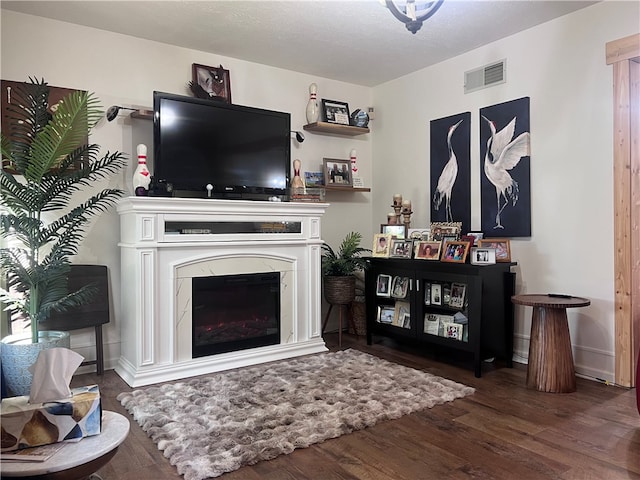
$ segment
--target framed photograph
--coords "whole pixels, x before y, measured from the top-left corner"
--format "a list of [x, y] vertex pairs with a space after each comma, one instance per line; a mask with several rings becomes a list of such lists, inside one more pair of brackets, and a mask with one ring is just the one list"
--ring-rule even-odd
[[478, 240], [482, 239], [484, 235], [483, 232], [468, 232], [466, 235], [466, 236], [475, 238], [474, 239], [474, 242], [472, 246], [477, 246], [478, 244]]
[[441, 261], [447, 262], [464, 263], [468, 254], [469, 248], [469, 243], [465, 242], [457, 241], [451, 241], [444, 243], [443, 250], [441, 257]]
[[426, 305], [430, 305], [431, 303], [431, 283], [425, 281], [424, 286], [424, 304]]
[[441, 235], [441, 241], [444, 245], [447, 242], [453, 242], [460, 241], [460, 239], [458, 235], [454, 234], [445, 234]]
[[402, 327], [405, 321], [405, 317], [410, 315], [410, 302], [398, 301], [395, 304], [394, 316], [394, 320], [393, 324], [397, 326]]
[[430, 226], [430, 240], [435, 241], [440, 241], [443, 239], [443, 235], [455, 235], [457, 240], [458, 236], [459, 237], [462, 226], [462, 222], [432, 222]]
[[408, 238], [418, 241], [428, 241], [430, 237], [430, 230], [428, 229], [410, 229], [412, 228], [408, 229]]
[[431, 304], [434, 305], [442, 305], [442, 285], [440, 284], [432, 283], [431, 286]]
[[322, 111], [324, 122], [346, 125], [350, 125], [350, 116], [348, 103], [326, 99], [322, 99]]
[[391, 297], [391, 288], [392, 276], [384, 274], [379, 274], [377, 278], [376, 287], [376, 295], [383, 297]]
[[424, 327], [423, 331], [427, 334], [438, 335], [440, 323], [438, 315], [434, 314], [425, 314], [424, 319]]
[[452, 283], [449, 301], [449, 306], [453, 308], [457, 308], [461, 309], [464, 308], [466, 289], [466, 285], [461, 283]]
[[417, 241], [415, 247], [415, 252], [414, 256], [416, 259], [431, 260], [440, 260], [440, 252], [442, 243], [433, 241]]
[[208, 93], [211, 99], [223, 101], [230, 104], [232, 103], [231, 98], [230, 73], [220, 65], [219, 67], [213, 67], [194, 63], [192, 66], [192, 81]]
[[379, 323], [388, 324], [392, 324], [394, 320], [395, 314], [395, 310], [394, 306], [378, 306], [378, 314], [376, 320]]
[[411, 258], [412, 255], [413, 243], [411, 240], [396, 239], [392, 239], [392, 243], [390, 256], [398, 258]]
[[325, 185], [346, 186], [352, 186], [352, 179], [351, 164], [350, 160], [338, 159], [324, 158], [323, 163], [324, 179]]
[[470, 263], [473, 265], [488, 265], [496, 263], [496, 248], [490, 248], [472, 247], [470, 254]]
[[324, 176], [323, 172], [312, 172], [304, 171], [304, 181], [306, 187], [311, 187], [324, 186]]
[[373, 242], [372, 255], [374, 257], [379, 257], [388, 258], [389, 256], [392, 239], [392, 235], [388, 234], [375, 234]]
[[443, 333], [445, 337], [457, 340], [462, 341], [463, 337], [463, 333], [464, 325], [451, 322], [443, 322]]
[[407, 277], [395, 276], [392, 281], [391, 294], [392, 297], [401, 299], [406, 298], [408, 290], [409, 282], [409, 278]]
[[478, 241], [478, 247], [483, 248], [491, 248], [495, 249], [496, 262], [511, 262], [510, 243], [510, 239], [505, 239], [494, 238], [490, 239], [483, 239]]
[[380, 224], [380, 233], [387, 234], [391, 234], [394, 238], [399, 239], [405, 239], [405, 226], [397, 224]]

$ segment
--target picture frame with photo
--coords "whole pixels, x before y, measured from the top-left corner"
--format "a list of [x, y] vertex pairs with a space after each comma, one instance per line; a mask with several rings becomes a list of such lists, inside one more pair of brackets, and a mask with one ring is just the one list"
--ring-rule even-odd
[[395, 317], [395, 307], [388, 305], [379, 305], [378, 308], [376, 322], [379, 323], [392, 325]]
[[231, 98], [230, 73], [229, 70], [223, 68], [222, 65], [215, 67], [192, 63], [192, 83], [198, 86], [207, 93], [212, 100], [218, 100], [230, 104], [232, 103]]
[[496, 249], [492, 248], [472, 247], [470, 254], [470, 263], [473, 265], [491, 265], [496, 263]]
[[418, 259], [436, 261], [440, 259], [440, 256], [442, 243], [438, 241], [418, 241], [413, 249], [415, 250], [414, 257]]
[[403, 313], [402, 316], [401, 322], [402, 322], [400, 326], [405, 329], [410, 329], [411, 327], [411, 317], [410, 313]]
[[322, 117], [325, 122], [344, 125], [350, 125], [350, 116], [348, 103], [334, 100], [323, 99], [321, 100], [322, 110]]
[[450, 338], [456, 340], [462, 341], [463, 337], [464, 325], [453, 322], [443, 322], [443, 337]]
[[440, 324], [439, 317], [437, 314], [428, 313], [424, 315], [424, 324], [423, 331], [425, 334], [438, 335], [439, 331]]
[[442, 284], [433, 283], [431, 284], [430, 301], [432, 305], [442, 305]]
[[353, 181], [351, 167], [351, 161], [346, 159], [323, 158], [323, 162], [324, 182], [325, 186], [330, 186], [353, 187]]
[[461, 231], [462, 226], [462, 222], [431, 222], [430, 227], [430, 240], [435, 241], [442, 241], [443, 235], [456, 235], [456, 240], [459, 236]]
[[323, 172], [316, 172], [304, 171], [304, 181], [306, 187], [315, 187], [324, 186], [324, 181], [325, 181]]
[[511, 262], [510, 240], [505, 238], [492, 238], [490, 239], [482, 239], [478, 241], [478, 247], [483, 248], [491, 248], [495, 249], [496, 262]]
[[392, 240], [392, 235], [388, 234], [384, 234], [375, 234], [374, 236], [372, 248], [372, 256], [375, 257], [388, 258], [389, 256]]
[[391, 275], [383, 274], [379, 274], [377, 278], [376, 285], [376, 295], [382, 297], [391, 297], [392, 279]]
[[410, 303], [403, 301], [397, 301], [395, 304], [395, 312], [393, 325], [397, 326], [402, 327], [405, 321], [405, 316], [410, 315]]
[[459, 309], [463, 309], [465, 304], [466, 284], [453, 282], [451, 285], [451, 289], [449, 301], [449, 307]]
[[408, 291], [409, 281], [410, 281], [409, 277], [395, 276], [393, 279], [391, 289], [391, 297], [401, 299], [406, 298]]
[[426, 228], [419, 229], [415, 228], [409, 228], [407, 233], [407, 237], [413, 240], [420, 241], [429, 241], [430, 237], [430, 230]]
[[441, 261], [446, 262], [461, 263], [465, 263], [469, 250], [469, 242], [453, 241], [448, 242], [444, 243], [443, 250], [441, 257]]
[[429, 282], [424, 282], [424, 289], [423, 287], [424, 293], [424, 305], [430, 305], [431, 303], [431, 283]]
[[484, 237], [484, 233], [482, 232], [477, 232], [471, 231], [466, 234], [466, 236], [472, 237], [474, 238], [474, 242], [472, 246], [478, 246], [478, 241]]
[[399, 239], [405, 239], [406, 235], [406, 230], [404, 225], [396, 224], [380, 224], [380, 233], [387, 234], [391, 234], [394, 238]]
[[392, 239], [392, 244], [391, 248], [390, 257], [399, 258], [411, 258], [412, 254], [413, 246], [413, 242], [410, 240], [396, 239]]

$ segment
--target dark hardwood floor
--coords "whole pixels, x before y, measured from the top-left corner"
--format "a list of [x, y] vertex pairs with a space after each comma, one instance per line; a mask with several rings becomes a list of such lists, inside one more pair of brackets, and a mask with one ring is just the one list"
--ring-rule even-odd
[[[513, 369], [485, 363], [482, 378], [475, 378], [469, 363], [452, 365], [421, 354], [412, 347], [398, 345], [387, 339], [376, 338], [375, 344], [367, 347], [365, 338], [344, 334], [342, 348], [355, 348], [403, 365], [424, 370], [475, 387], [477, 391], [471, 396], [387, 422], [264, 462], [223, 475], [222, 480], [274, 480], [383, 479], [396, 480], [443, 479], [529, 479], [597, 480], [640, 479], [640, 418], [635, 403], [635, 391], [578, 378], [578, 391], [570, 394], [550, 394], [525, 389], [526, 367], [516, 364]], [[104, 480], [125, 479], [137, 480], [182, 478], [115, 398], [121, 391], [132, 390], [112, 371], [107, 371], [102, 378], [92, 373], [74, 377], [73, 386], [99, 383], [103, 399], [103, 408], [125, 414], [132, 421], [130, 434], [112, 461], [98, 472]], [[325, 337], [330, 350], [337, 350], [337, 335], [330, 334]]]

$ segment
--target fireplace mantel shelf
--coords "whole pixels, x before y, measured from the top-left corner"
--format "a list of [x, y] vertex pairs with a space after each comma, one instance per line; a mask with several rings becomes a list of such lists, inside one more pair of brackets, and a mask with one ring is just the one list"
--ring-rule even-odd
[[[117, 208], [121, 222], [122, 311], [127, 313], [122, 322], [122, 352], [116, 371], [130, 386], [135, 387], [308, 354], [327, 351], [320, 330], [321, 282], [320, 258], [322, 244], [320, 222], [328, 204], [321, 203], [263, 202], [205, 199], [129, 197], [120, 202]], [[280, 272], [281, 333], [279, 344], [201, 357], [193, 358], [191, 332], [191, 282], [197, 277], [258, 273]], [[167, 229], [167, 223], [214, 224], [241, 222], [265, 223], [266, 227], [287, 224], [296, 227], [234, 234], [232, 229], [212, 233], [207, 229], [184, 229], [185, 234]]]

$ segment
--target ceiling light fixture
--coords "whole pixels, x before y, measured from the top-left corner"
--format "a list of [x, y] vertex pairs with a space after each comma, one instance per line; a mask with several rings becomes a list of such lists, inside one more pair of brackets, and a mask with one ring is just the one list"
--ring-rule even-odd
[[432, 16], [442, 4], [444, 0], [438, 0], [427, 2], [417, 2], [414, 0], [385, 0], [386, 6], [397, 19], [406, 24], [406, 28], [414, 34], [422, 27], [423, 22]]

